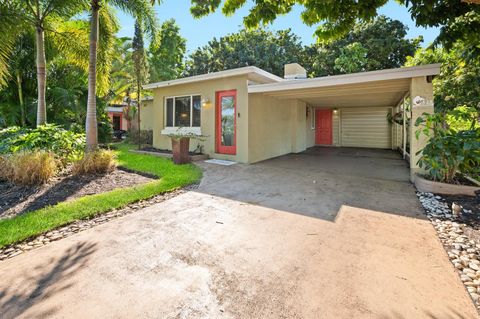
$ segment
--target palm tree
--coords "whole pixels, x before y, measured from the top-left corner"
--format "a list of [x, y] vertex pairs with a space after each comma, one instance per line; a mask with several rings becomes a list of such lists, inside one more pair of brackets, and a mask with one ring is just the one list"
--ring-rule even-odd
[[132, 44], [133, 50], [133, 62], [135, 74], [135, 79], [137, 103], [137, 114], [138, 136], [138, 148], [141, 149], [141, 121], [140, 117], [141, 113], [141, 85], [148, 81], [149, 74], [148, 71], [148, 63], [146, 54], [144, 46], [143, 36], [143, 32], [141, 23], [137, 20], [135, 23], [135, 33]]
[[45, 45], [45, 32], [48, 28], [50, 20], [57, 18], [64, 18], [68, 19], [84, 9], [86, 4], [85, 0], [68, 1], [60, 0], [38, 0], [34, 1], [22, 0], [0, 1], [0, 26], [2, 31], [0, 37], [3, 47], [0, 51], [0, 81], [5, 79], [8, 72], [6, 69], [6, 62], [13, 49], [13, 45], [17, 37], [23, 30], [23, 26], [30, 25], [34, 27], [35, 31], [36, 55], [37, 81], [37, 91], [38, 97], [36, 126], [46, 124], [46, 101], [45, 97], [46, 85], [46, 68]]
[[98, 146], [98, 136], [96, 110], [96, 92], [97, 86], [96, 82], [97, 70], [97, 44], [99, 37], [99, 12], [102, 4], [109, 4], [131, 14], [137, 19], [145, 23], [148, 32], [153, 35], [157, 27], [156, 18], [152, 5], [149, 0], [131, 0], [127, 1], [121, 0], [90, 0], [90, 36], [89, 65], [88, 88], [87, 110], [86, 123], [86, 151], [88, 152], [96, 150]]

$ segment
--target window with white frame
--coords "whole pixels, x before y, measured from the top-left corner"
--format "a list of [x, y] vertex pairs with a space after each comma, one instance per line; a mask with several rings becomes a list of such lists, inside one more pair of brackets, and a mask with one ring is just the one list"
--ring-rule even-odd
[[201, 105], [201, 95], [188, 95], [186, 96], [167, 97], [165, 100], [165, 127], [200, 127]]

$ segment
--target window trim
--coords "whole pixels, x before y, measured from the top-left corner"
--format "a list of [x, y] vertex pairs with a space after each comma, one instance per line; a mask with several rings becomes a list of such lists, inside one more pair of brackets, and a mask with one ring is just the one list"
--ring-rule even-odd
[[[195, 96], [199, 96], [200, 98], [200, 116], [201, 116], [201, 107], [202, 95], [200, 94], [183, 94], [185, 95], [169, 96], [165, 96], [164, 99], [164, 129], [171, 128], [181, 128], [181, 126], [175, 126], [175, 99], [178, 98], [186, 97], [190, 97], [190, 125], [188, 126], [183, 126], [186, 128], [199, 128], [202, 126], [192, 126], [193, 124], [193, 97]], [[167, 126], [167, 100], [169, 99], [173, 99], [172, 122], [173, 126]], [[200, 117], [200, 121], [201, 121], [201, 117]]]

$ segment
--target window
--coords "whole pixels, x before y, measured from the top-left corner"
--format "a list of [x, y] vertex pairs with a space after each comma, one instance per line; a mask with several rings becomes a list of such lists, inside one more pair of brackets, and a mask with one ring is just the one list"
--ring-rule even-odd
[[166, 127], [200, 127], [201, 105], [201, 95], [191, 95], [189, 96], [167, 97], [165, 105], [165, 118]]

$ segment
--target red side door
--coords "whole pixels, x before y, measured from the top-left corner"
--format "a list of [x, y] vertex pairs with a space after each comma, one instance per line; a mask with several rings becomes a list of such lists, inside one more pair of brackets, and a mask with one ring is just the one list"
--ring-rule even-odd
[[323, 110], [319, 109], [320, 110], [316, 110], [316, 144], [323, 145], [332, 145], [332, 109]]
[[236, 90], [231, 90], [227, 91], [220, 91], [216, 93], [216, 153], [235, 155], [236, 153]]

